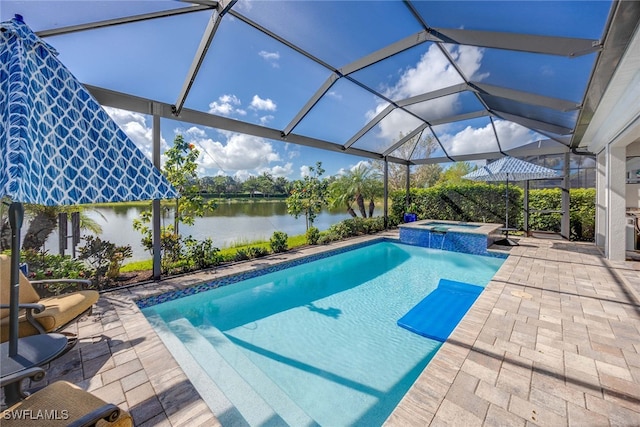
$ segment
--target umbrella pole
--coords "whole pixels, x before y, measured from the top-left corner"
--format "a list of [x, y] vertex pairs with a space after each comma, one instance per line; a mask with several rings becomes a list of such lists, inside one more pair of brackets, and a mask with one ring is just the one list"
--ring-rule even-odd
[[11, 269], [10, 276], [11, 280], [10, 295], [10, 309], [9, 332], [9, 356], [13, 357], [17, 355], [18, 347], [19, 288], [20, 238], [20, 231], [24, 216], [24, 209], [22, 203], [14, 202], [10, 204], [9, 213], [9, 220], [12, 231]]

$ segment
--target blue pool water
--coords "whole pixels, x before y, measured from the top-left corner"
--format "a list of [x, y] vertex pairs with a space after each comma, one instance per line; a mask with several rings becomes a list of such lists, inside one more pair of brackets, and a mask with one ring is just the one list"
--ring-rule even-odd
[[[417, 335], [396, 325], [397, 320], [435, 288], [440, 277], [485, 286], [505, 259], [442, 251], [389, 242], [382, 242], [186, 297], [144, 308], [144, 312], [207, 402], [207, 394], [225, 396], [210, 399], [214, 405], [227, 399], [235, 409], [217, 408], [216, 413], [223, 423], [232, 424], [242, 419], [251, 425], [276, 425], [369, 426], [382, 424], [439, 348], [440, 343]], [[206, 374], [217, 386], [209, 388], [202, 378]]]

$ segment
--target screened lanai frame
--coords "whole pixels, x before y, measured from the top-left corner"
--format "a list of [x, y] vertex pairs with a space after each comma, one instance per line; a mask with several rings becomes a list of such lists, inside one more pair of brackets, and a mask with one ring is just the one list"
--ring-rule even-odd
[[[597, 38], [565, 36], [561, 27], [555, 34], [544, 34], [531, 22], [524, 33], [508, 28], [486, 28], [481, 19], [475, 28], [468, 22], [457, 23], [456, 18], [443, 13], [432, 13], [442, 2], [403, 1], [385, 2], [286, 2], [286, 7], [317, 6], [339, 14], [341, 8], [375, 8], [390, 14], [384, 17], [393, 22], [392, 14], [401, 13], [412, 18], [404, 34], [382, 45], [363, 48], [360, 56], [348, 55], [330, 44], [340, 45], [341, 40], [322, 40], [325, 46], [314, 50], [312, 41], [287, 39], [286, 17], [279, 16], [279, 2], [251, 2], [259, 8], [241, 10], [242, 0], [184, 0], [180, 2], [148, 2], [144, 9], [153, 6], [153, 11], [142, 10], [136, 15], [89, 19], [72, 25], [51, 24], [51, 28], [34, 28], [39, 36], [46, 38], [83, 32], [89, 30], [171, 18], [187, 14], [199, 13], [207, 15], [206, 25], [187, 71], [180, 89], [172, 102], [153, 97], [142, 97], [84, 83], [102, 105], [154, 116], [154, 163], [160, 164], [160, 119], [164, 118], [279, 141], [412, 166], [423, 164], [496, 158], [505, 155], [558, 154], [577, 149], [592, 114], [638, 20], [638, 8], [631, 2], [612, 2], [607, 17], [602, 17], [602, 27], [595, 30]], [[188, 107], [196, 85], [202, 84], [201, 70], [214, 46], [220, 25], [230, 19], [270, 38], [325, 72], [327, 77], [307, 96], [297, 112], [284, 120], [281, 126], [271, 127]], [[499, 59], [509, 55], [548, 58], [558, 61], [584, 61], [573, 96], [531, 90], [531, 85], [499, 84], [469, 75], [459, 61], [457, 48], [467, 46], [484, 49]], [[299, 133], [298, 129], [305, 129], [304, 121], [338, 84], [351, 85], [375, 98], [378, 106], [374, 115], [347, 138], [320, 138], [311, 133]], [[436, 50], [455, 76], [451, 84], [403, 97], [388, 93], [376, 81], [376, 67], [384, 68], [385, 61], [420, 51]], [[438, 129], [480, 119], [487, 123], [486, 129], [495, 142], [488, 151], [465, 150], [459, 155], [452, 154]], [[405, 129], [404, 137], [378, 144], [362, 142], [366, 136], [381, 134], [385, 121], [391, 121], [394, 116], [411, 116], [417, 125], [413, 130]], [[420, 111], [420, 106], [461, 95], [474, 101], [475, 107], [433, 117]], [[393, 155], [403, 143], [414, 144], [417, 135], [430, 135], [438, 145], [438, 149], [406, 159]], [[507, 122], [530, 130], [535, 139], [515, 144], [503, 141], [499, 122]], [[480, 3], [454, 3], [473, 10]], [[278, 25], [269, 25], [267, 9]], [[559, 16], [556, 20], [580, 18], [575, 16]], [[493, 7], [507, 7], [508, 3], [498, 2]], [[328, 46], [334, 50], [335, 56], [324, 51]], [[501, 69], [491, 69], [492, 73], [499, 77]], [[363, 13], [363, 19], [372, 19]]]

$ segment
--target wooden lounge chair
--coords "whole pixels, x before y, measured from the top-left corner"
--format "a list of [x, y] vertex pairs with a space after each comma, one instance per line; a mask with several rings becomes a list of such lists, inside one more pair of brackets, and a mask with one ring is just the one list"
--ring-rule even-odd
[[[134, 424], [129, 413], [112, 404], [107, 403], [90, 393], [66, 381], [57, 381], [37, 391], [11, 406], [2, 412], [2, 427], [9, 427], [14, 426], [27, 427], [50, 426], [48, 427], [67, 426], [130, 427]], [[41, 379], [44, 375], [44, 371], [40, 368], [34, 368], [24, 372], [20, 377], [14, 377], [11, 381], [21, 380], [27, 378]], [[6, 379], [1, 386], [7, 386]]]
[[[23, 337], [42, 333], [57, 332], [84, 314], [90, 313], [99, 296], [98, 292], [93, 290], [80, 290], [76, 292], [51, 297], [41, 298], [27, 278], [20, 272], [19, 291], [19, 302], [21, 310], [19, 321], [19, 336]], [[11, 260], [7, 255], [0, 255], [0, 342], [8, 341], [9, 329], [10, 272]], [[71, 279], [55, 279], [57, 280], [34, 281], [33, 284], [40, 283], [54, 283], [67, 282], [85, 286], [91, 283], [87, 280]]]

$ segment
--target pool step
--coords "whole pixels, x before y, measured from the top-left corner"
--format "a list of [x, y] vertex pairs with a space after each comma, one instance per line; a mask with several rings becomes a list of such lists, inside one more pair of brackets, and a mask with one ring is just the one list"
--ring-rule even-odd
[[234, 405], [230, 401], [194, 358], [181, 341], [182, 333], [177, 334], [157, 315], [147, 315], [147, 319], [152, 325], [160, 338], [179, 364], [204, 401], [215, 414], [218, 419], [223, 426], [241, 427], [245, 427], [250, 425]]
[[318, 426], [318, 424], [302, 409], [276, 384], [259, 368], [249, 359], [245, 353], [224, 334], [215, 327], [202, 327], [197, 328], [198, 332], [212, 343], [215, 343], [216, 349], [221, 356], [232, 365], [235, 369], [263, 398], [286, 422], [289, 426]]
[[[179, 319], [169, 323], [169, 327], [181, 340], [190, 342], [188, 350], [206, 373], [217, 385], [250, 426], [285, 426], [289, 425], [302, 426], [313, 426], [317, 424], [301, 409], [275, 384], [240, 351], [225, 335], [215, 328], [195, 328], [187, 319]], [[227, 361], [232, 361], [232, 365]]]

